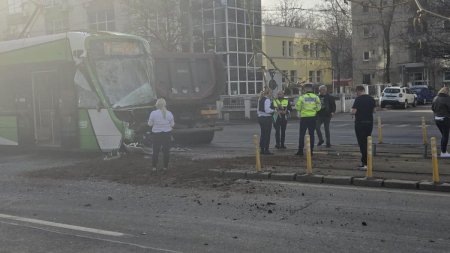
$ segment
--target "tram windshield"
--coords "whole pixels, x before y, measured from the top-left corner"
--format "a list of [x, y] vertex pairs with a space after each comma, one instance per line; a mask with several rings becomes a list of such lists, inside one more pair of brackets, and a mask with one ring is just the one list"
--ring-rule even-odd
[[135, 106], [148, 104], [157, 98], [151, 85], [152, 67], [148, 57], [141, 42], [137, 41], [111, 41], [99, 40], [91, 42], [90, 56], [95, 72], [105, 94], [113, 108], [118, 108]]

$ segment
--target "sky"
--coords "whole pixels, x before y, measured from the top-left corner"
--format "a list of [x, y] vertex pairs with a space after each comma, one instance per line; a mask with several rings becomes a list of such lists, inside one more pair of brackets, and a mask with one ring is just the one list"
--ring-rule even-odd
[[[314, 7], [314, 5], [321, 1], [315, 0], [298, 0], [302, 5], [305, 8], [309, 8]], [[278, 1], [279, 0], [261, 0], [263, 9], [264, 8], [268, 8], [275, 5]]]

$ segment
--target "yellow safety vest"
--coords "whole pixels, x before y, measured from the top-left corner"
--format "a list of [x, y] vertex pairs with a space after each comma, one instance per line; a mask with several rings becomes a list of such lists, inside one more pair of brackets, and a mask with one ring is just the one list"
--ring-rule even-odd
[[316, 116], [317, 112], [321, 110], [321, 105], [320, 98], [316, 95], [313, 93], [309, 93], [309, 92], [305, 94], [301, 96], [300, 96], [296, 104], [296, 109], [300, 117], [312, 117]]
[[287, 107], [289, 103], [288, 99], [282, 98], [284, 99], [278, 100], [280, 99], [274, 99], [273, 102], [273, 106], [277, 109], [280, 105], [284, 108], [288, 108]]

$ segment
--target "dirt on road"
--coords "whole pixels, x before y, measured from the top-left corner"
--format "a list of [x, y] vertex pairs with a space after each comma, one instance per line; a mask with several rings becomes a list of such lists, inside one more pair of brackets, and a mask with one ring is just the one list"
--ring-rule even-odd
[[[75, 180], [101, 180], [134, 185], [150, 185], [184, 187], [209, 187], [226, 186], [232, 184], [232, 180], [221, 177], [210, 169], [223, 170], [236, 170], [255, 171], [255, 157], [248, 157], [222, 158], [195, 160], [183, 154], [172, 154], [169, 169], [165, 171], [159, 170], [155, 173], [151, 169], [151, 157], [140, 155], [127, 155], [116, 159], [108, 160], [99, 157], [80, 162], [70, 166], [54, 167], [28, 172], [24, 175], [30, 177]], [[417, 157], [381, 156], [374, 157], [374, 176], [391, 179], [422, 180], [431, 180], [431, 159]], [[356, 166], [359, 162], [359, 156], [354, 154], [341, 154], [337, 153], [323, 154], [319, 153], [313, 156], [314, 173], [325, 175], [341, 175], [361, 177], [365, 177], [365, 172], [356, 170]], [[280, 152], [275, 155], [261, 157], [264, 171], [277, 172], [305, 173], [306, 162], [304, 157], [295, 156], [288, 152]], [[441, 181], [450, 182], [450, 160], [442, 160], [440, 163]]]

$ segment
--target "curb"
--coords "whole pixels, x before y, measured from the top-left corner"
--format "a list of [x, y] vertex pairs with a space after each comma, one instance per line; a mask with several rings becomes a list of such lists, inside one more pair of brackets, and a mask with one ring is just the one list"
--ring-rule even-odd
[[371, 178], [363, 177], [341, 176], [324, 175], [308, 174], [286, 173], [259, 172], [236, 170], [227, 171], [215, 169], [208, 170], [217, 174], [217, 176], [235, 179], [271, 180], [310, 183], [321, 184], [350, 185], [366, 187], [380, 187], [401, 189], [424, 190], [429, 191], [450, 192], [450, 183], [445, 183], [435, 184], [434, 182], [426, 181], [421, 181], [399, 180], [393, 179]]
[[417, 181], [400, 180], [392, 179], [386, 179], [388, 180], [384, 180], [384, 186], [388, 188], [409, 189], [418, 189], [419, 182]]

